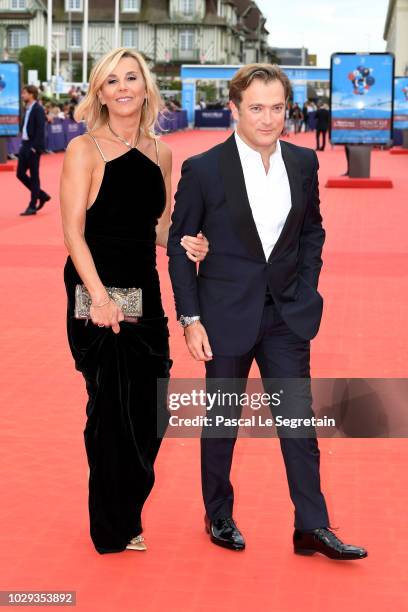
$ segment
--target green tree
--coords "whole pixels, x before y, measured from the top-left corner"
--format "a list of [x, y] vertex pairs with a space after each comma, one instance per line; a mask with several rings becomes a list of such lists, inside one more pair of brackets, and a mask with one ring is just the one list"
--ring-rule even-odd
[[[72, 76], [71, 78], [73, 82], [77, 82], [81, 83], [82, 81], [82, 61], [73, 61], [72, 64]], [[95, 62], [95, 59], [90, 55], [88, 55], [88, 63], [87, 68], [88, 78]]]
[[22, 48], [18, 56], [18, 60], [23, 64], [24, 72], [24, 82], [26, 83], [28, 79], [28, 70], [38, 70], [38, 78], [41, 82], [46, 80], [46, 50], [44, 47], [37, 45], [30, 45]]

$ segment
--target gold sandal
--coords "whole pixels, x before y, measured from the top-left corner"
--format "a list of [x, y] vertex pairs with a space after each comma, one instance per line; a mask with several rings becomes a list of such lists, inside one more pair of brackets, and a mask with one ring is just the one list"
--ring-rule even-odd
[[141, 535], [139, 535], [134, 538], [130, 540], [130, 541], [126, 547], [126, 549], [134, 550], [143, 551], [147, 550], [147, 547], [144, 541], [144, 537]]

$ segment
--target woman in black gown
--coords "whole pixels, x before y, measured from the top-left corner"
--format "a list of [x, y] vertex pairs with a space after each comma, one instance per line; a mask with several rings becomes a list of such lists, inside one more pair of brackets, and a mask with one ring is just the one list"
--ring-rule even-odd
[[[156, 244], [166, 247], [170, 217], [170, 197], [171, 153], [167, 146], [157, 141], [152, 131], [159, 112], [160, 98], [146, 64], [138, 54], [124, 49], [116, 49], [100, 60], [91, 73], [88, 94], [75, 112], [76, 119], [87, 121], [89, 133], [72, 140], [66, 152], [61, 180], [61, 206], [65, 243], [69, 253], [64, 271], [64, 277], [68, 300], [67, 321], [68, 342], [77, 368], [84, 376], [88, 397], [84, 435], [89, 468], [89, 509], [91, 538], [98, 553], [118, 552], [126, 549], [145, 550], [141, 520], [142, 509], [154, 483], [154, 463], [161, 441], [157, 431], [159, 417], [167, 423], [166, 404], [157, 400], [157, 378], [169, 378], [170, 364], [167, 321], [162, 307], [158, 274], [156, 268]], [[124, 320], [123, 312], [108, 296], [105, 286], [142, 288], [143, 315], [136, 324]], [[85, 284], [92, 299], [89, 323], [74, 317], [76, 284]], [[203, 260], [208, 248], [208, 242], [201, 236], [185, 238], [186, 256], [195, 261]]]

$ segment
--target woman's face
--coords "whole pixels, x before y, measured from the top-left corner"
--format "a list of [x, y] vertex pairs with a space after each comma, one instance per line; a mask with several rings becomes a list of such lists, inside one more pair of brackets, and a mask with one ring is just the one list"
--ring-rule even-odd
[[140, 113], [146, 94], [146, 89], [142, 73], [139, 64], [136, 59], [129, 57], [125, 57], [120, 60], [114, 70], [106, 78], [99, 92], [99, 98], [102, 104], [106, 104], [108, 110], [110, 115], [117, 115], [125, 117]]

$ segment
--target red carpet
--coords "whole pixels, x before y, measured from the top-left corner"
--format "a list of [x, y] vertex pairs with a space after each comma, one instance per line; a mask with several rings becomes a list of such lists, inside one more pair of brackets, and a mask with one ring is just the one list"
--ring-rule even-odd
[[[293, 555], [291, 545], [293, 514], [277, 440], [238, 440], [233, 470], [236, 493], [236, 518], [247, 539], [247, 551], [237, 554], [211, 545], [204, 533], [199, 470], [199, 448], [196, 440], [166, 440], [157, 463], [157, 483], [145, 510], [144, 521], [149, 551], [100, 556], [95, 552], [88, 534], [87, 495], [87, 466], [82, 434], [85, 421], [85, 392], [82, 377], [74, 369], [65, 336], [65, 302], [62, 269], [66, 255], [62, 243], [57, 196], [62, 153], [42, 158], [42, 181], [53, 198], [36, 217], [22, 218], [17, 215], [28, 206], [27, 193], [11, 173], [2, 173], [0, 221], [2, 383], [0, 389], [2, 409], [0, 474], [2, 484], [0, 590], [76, 590], [78, 611], [200, 612], [219, 611], [290, 612], [407, 610], [407, 470], [408, 452], [406, 440], [321, 439], [322, 483], [333, 525], [340, 528], [337, 534], [348, 542], [368, 547], [370, 557], [360, 562], [339, 563], [317, 555], [309, 559]], [[320, 289], [325, 298], [325, 311], [320, 333], [312, 345], [313, 375], [323, 377], [406, 377], [408, 372], [407, 279], [408, 174], [406, 158], [379, 151], [372, 158], [373, 176], [390, 176], [395, 188], [389, 191], [366, 189], [320, 189], [327, 238]], [[185, 377], [202, 375], [202, 367], [187, 356], [181, 331], [175, 323], [166, 256], [160, 250], [159, 261], [164, 303], [171, 323], [172, 375]], [[164, 137], [174, 151], [174, 188], [183, 159], [225, 139], [228, 133], [203, 131], [175, 134]], [[324, 186], [328, 177], [343, 174], [346, 162], [342, 149], [320, 153], [320, 184]], [[301, 135], [290, 141], [314, 147], [313, 135]]]

